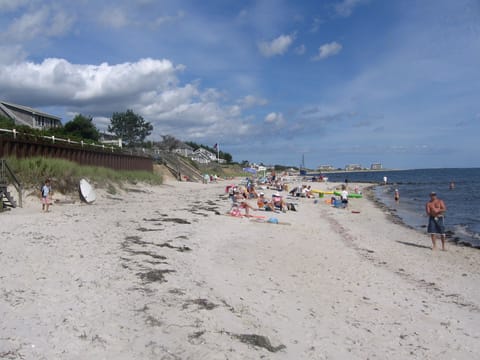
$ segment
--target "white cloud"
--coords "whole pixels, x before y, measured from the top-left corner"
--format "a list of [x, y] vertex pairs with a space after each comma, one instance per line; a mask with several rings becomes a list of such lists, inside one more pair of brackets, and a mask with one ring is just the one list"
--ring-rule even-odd
[[4, 46], [0, 45], [0, 64], [11, 64], [11, 63], [23, 60], [26, 56], [26, 54], [22, 48], [22, 47], [18, 45], [8, 46]]
[[64, 106], [67, 114], [83, 113], [93, 117], [100, 128], [105, 129], [113, 112], [123, 111], [130, 109], [139, 114], [154, 125], [154, 136], [170, 134], [182, 139], [192, 140], [209, 138], [218, 139], [229, 137], [233, 132], [238, 138], [251, 133], [251, 125], [242, 118], [242, 107], [245, 103], [254, 104], [263, 104], [266, 100], [249, 96], [231, 104], [224, 104], [225, 94], [213, 88], [200, 89], [199, 82], [188, 83], [184, 85], [179, 85], [178, 73], [184, 69], [182, 65], [175, 66], [170, 60], [141, 59], [136, 62], [111, 65], [107, 63], [96, 65], [72, 64], [64, 59], [50, 58], [40, 63], [24, 62], [0, 67], [0, 98], [16, 103], [34, 107], [51, 106]]
[[258, 44], [258, 47], [262, 55], [266, 57], [270, 57], [276, 55], [281, 55], [285, 53], [293, 42], [296, 36], [293, 35], [282, 35], [269, 42], [264, 41]]
[[274, 125], [276, 127], [281, 127], [285, 124], [285, 120], [283, 114], [281, 113], [272, 112], [267, 115], [266, 116], [264, 120], [266, 124], [270, 125]]
[[251, 108], [257, 106], [263, 106], [267, 104], [268, 102], [265, 98], [256, 97], [252, 95], [248, 95], [238, 101], [239, 104], [244, 108]]
[[369, 0], [344, 0], [336, 5], [335, 6], [335, 12], [340, 16], [345, 17], [349, 17], [357, 6], [363, 3], [365, 3]]
[[321, 60], [337, 54], [341, 51], [342, 47], [342, 45], [336, 42], [332, 42], [323, 45], [319, 47], [319, 51], [317, 55], [312, 59], [314, 60]]
[[7, 30], [2, 36], [10, 41], [14, 40], [19, 41], [26, 41], [37, 37], [44, 36], [50, 37], [55, 36], [61, 36], [67, 33], [70, 29], [74, 18], [59, 10], [53, 11], [50, 7], [45, 6], [34, 11], [25, 13], [21, 16], [13, 20]]

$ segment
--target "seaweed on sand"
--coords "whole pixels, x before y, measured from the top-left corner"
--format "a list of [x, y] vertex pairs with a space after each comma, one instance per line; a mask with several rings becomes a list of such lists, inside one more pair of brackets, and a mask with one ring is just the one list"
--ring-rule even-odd
[[130, 253], [134, 255], [144, 255], [149, 256], [155, 259], [165, 260], [167, 259], [166, 257], [162, 255], [154, 254], [153, 252], [145, 251], [140, 251], [128, 250], [129, 252]]
[[156, 219], [152, 218], [150, 219], [144, 218], [143, 220], [145, 221], [160, 222], [159, 224], [161, 224], [161, 222], [173, 222], [180, 224], [191, 224], [190, 222], [184, 219], [178, 218], [168, 218]]
[[189, 305], [193, 304], [198, 305], [199, 308], [208, 310], [212, 310], [218, 306], [218, 305], [208, 301], [208, 300], [200, 298], [199, 299], [189, 300], [184, 303], [183, 308], [184, 309], [188, 308]]
[[162, 231], [165, 230], [160, 228], [158, 229], [148, 228], [142, 227], [140, 227], [136, 229], [137, 231], [146, 232], [158, 231]]
[[147, 283], [156, 282], [162, 282], [160, 283], [167, 282], [167, 281], [164, 276], [164, 274], [168, 273], [175, 272], [175, 270], [163, 269], [165, 270], [152, 270], [145, 273], [140, 273], [136, 274], [139, 275], [142, 280]]
[[285, 345], [281, 344], [277, 346], [273, 346], [270, 341], [267, 337], [261, 335], [251, 334], [237, 334], [226, 332], [231, 336], [239, 340], [244, 343], [258, 347], [264, 348], [270, 352], [277, 352], [281, 350], [286, 349]]
[[175, 249], [180, 252], [182, 252], [191, 251], [191, 247], [190, 249], [189, 247], [184, 245], [180, 246], [174, 246], [168, 243], [163, 243], [159, 244], [152, 244], [159, 247], [166, 247], [171, 249]]

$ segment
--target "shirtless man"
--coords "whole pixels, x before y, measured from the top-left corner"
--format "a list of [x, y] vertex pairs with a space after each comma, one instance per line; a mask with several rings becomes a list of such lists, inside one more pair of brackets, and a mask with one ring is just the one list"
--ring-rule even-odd
[[428, 228], [427, 232], [431, 235], [432, 245], [432, 250], [436, 250], [436, 234], [440, 235], [441, 240], [442, 244], [442, 250], [446, 251], [445, 246], [445, 239], [446, 239], [444, 223], [444, 212], [446, 211], [446, 207], [443, 201], [437, 197], [435, 191], [430, 194], [430, 201], [426, 203], [426, 212], [429, 217]]

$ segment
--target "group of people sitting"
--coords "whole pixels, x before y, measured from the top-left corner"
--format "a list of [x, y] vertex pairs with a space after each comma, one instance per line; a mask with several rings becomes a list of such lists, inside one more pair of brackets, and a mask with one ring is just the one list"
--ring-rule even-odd
[[[246, 216], [250, 216], [250, 210], [260, 210], [276, 212], [279, 211], [286, 212], [287, 210], [296, 211], [295, 205], [291, 203], [288, 203], [278, 191], [273, 194], [271, 198], [267, 198], [264, 192], [262, 191], [257, 192], [253, 183], [247, 181], [247, 185], [245, 187], [241, 186], [231, 186], [227, 187], [227, 190], [232, 203], [231, 215], [237, 216], [241, 216], [240, 210], [243, 209]], [[252, 206], [247, 200], [256, 200], [257, 207]]]
[[310, 185], [300, 185], [293, 188], [289, 192], [289, 193], [291, 196], [300, 197], [312, 198], [313, 196], [312, 190]]

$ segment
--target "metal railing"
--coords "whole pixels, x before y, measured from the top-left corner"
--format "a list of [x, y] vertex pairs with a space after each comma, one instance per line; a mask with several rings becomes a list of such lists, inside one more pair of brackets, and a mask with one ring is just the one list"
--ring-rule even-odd
[[15, 188], [18, 194], [18, 199], [20, 208], [21, 207], [23, 207], [22, 200], [22, 198], [23, 188], [21, 183], [15, 175], [14, 173], [9, 166], [6, 160], [2, 159], [0, 159], [0, 185], [4, 185], [5, 187], [9, 184], [8, 183], [9, 178], [12, 184]]
[[118, 151], [124, 152], [119, 147], [109, 146], [105, 146], [105, 144], [101, 144], [89, 143], [82, 140], [80, 141], [76, 141], [69, 139], [64, 139], [55, 137], [54, 135], [50, 136], [39, 135], [21, 132], [20, 132], [15, 129], [1, 129], [0, 127], [0, 132], [9, 133], [13, 136], [13, 139], [17, 139], [18, 136], [32, 137], [41, 139], [51, 141], [52, 144], [57, 142], [70, 144], [75, 145], [79, 145], [83, 148], [84, 147], [93, 147], [111, 150], [111, 152]]

